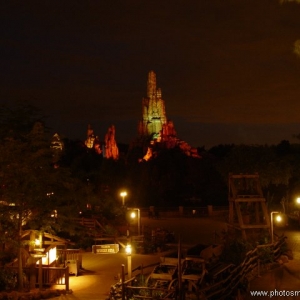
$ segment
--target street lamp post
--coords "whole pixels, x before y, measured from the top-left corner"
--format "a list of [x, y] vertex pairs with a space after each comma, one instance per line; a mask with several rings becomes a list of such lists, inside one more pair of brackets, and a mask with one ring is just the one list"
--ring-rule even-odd
[[127, 244], [125, 248], [125, 251], [127, 255], [127, 259], [128, 275], [128, 279], [131, 279], [132, 275], [132, 271], [131, 258], [132, 249], [130, 244]]
[[127, 196], [127, 192], [126, 191], [122, 191], [120, 194], [120, 195], [122, 198], [122, 204], [124, 208], [125, 205], [125, 197]]
[[[277, 214], [280, 213], [276, 211], [272, 211], [270, 215], [271, 215], [271, 242], [273, 245], [274, 241], [274, 225], [273, 214]], [[281, 221], [281, 217], [279, 214], [276, 218], [276, 219], [279, 223]]]
[[135, 211], [137, 211], [137, 218], [138, 234], [139, 236], [141, 233], [141, 224], [140, 209], [138, 208], [128, 208], [133, 211], [131, 212], [130, 216], [133, 220], [134, 219], [136, 218], [136, 214]]
[[[296, 200], [297, 205], [299, 205], [300, 203], [300, 197], [297, 197]], [[300, 212], [298, 209], [298, 222], [300, 226]]]

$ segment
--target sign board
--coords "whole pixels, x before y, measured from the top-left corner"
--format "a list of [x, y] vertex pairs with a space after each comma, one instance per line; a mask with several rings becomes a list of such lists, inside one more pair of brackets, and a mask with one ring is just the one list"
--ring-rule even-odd
[[38, 258], [47, 257], [47, 254], [39, 253], [37, 254], [31, 254], [32, 257]]
[[45, 250], [45, 248], [35, 248], [34, 251], [39, 252], [44, 252]]
[[96, 254], [114, 254], [119, 252], [119, 244], [104, 244], [100, 245], [93, 245], [92, 248], [92, 252]]

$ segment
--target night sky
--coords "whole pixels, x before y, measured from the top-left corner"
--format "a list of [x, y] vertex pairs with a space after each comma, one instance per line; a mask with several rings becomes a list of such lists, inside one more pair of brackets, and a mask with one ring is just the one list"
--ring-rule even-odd
[[72, 139], [85, 139], [87, 124], [91, 124], [102, 141], [109, 125], [114, 124], [116, 128], [116, 140], [120, 143], [129, 143], [137, 134], [137, 126], [140, 119], [142, 98], [146, 96], [147, 73], [152, 70], [157, 74], [157, 87], [161, 88], [168, 119], [173, 120], [179, 138], [195, 146], [204, 146], [208, 149], [215, 145], [232, 143], [257, 144], [277, 144], [284, 140], [300, 142], [292, 136], [300, 134], [300, 5], [297, 1], [263, 0], [151, 0], [39, 1], [11, 1], [0, 3], [0, 103], [18, 100], [28, 101], [40, 108], [50, 118], [46, 121], [53, 131]]

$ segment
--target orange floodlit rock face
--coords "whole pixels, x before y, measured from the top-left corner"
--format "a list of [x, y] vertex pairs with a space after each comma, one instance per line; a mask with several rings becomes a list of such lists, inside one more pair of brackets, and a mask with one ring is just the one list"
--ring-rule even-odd
[[179, 139], [176, 132], [173, 121], [167, 119], [165, 106], [165, 102], [162, 98], [162, 93], [161, 89], [156, 87], [156, 75], [154, 71], [150, 71], [148, 74], [147, 89], [147, 97], [143, 98], [142, 103], [142, 119], [139, 123], [138, 130], [138, 135], [141, 137], [147, 137], [152, 138], [146, 154], [142, 159], [148, 161], [153, 155], [152, 147], [157, 143], [161, 144], [165, 148], [170, 149], [175, 147], [179, 147], [186, 155], [195, 157], [200, 158], [196, 148], [191, 147], [189, 144]]
[[110, 126], [107, 133], [105, 136], [105, 157], [107, 158], [111, 158], [115, 160], [117, 160], [119, 157], [119, 152], [115, 138], [115, 129], [114, 125]]
[[[92, 129], [91, 125], [88, 125], [87, 134], [87, 139], [85, 140], [85, 144], [87, 148], [92, 149], [98, 154], [103, 154], [105, 158], [117, 160], [119, 157], [119, 152], [116, 140], [115, 139], [115, 129], [114, 125], [110, 126], [108, 129], [108, 131], [105, 136], [104, 142], [102, 147], [101, 143], [98, 137], [94, 134], [94, 130]], [[103, 147], [104, 151], [102, 149]]]

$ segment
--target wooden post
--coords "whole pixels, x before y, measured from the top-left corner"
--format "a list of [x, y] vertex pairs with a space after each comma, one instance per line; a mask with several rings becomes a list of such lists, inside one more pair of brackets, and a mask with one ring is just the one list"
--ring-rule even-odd
[[36, 260], [34, 258], [30, 257], [28, 260], [29, 264], [29, 289], [35, 289], [36, 287], [36, 267], [35, 269], [36, 264]]
[[207, 207], [208, 211], [208, 215], [209, 217], [213, 216], [213, 206], [212, 205], [208, 205]]
[[182, 287], [182, 277], [181, 260], [181, 238], [179, 234], [178, 251], [178, 286], [179, 300], [183, 300], [184, 298]]
[[259, 208], [259, 204], [261, 203], [257, 202], [255, 204], [255, 215], [256, 223], [259, 224], [260, 223]]
[[125, 279], [125, 266], [126, 265], [122, 264], [122, 300], [125, 300], [125, 283], [124, 285]]
[[182, 217], [183, 215], [183, 206], [179, 206], [179, 216]]
[[69, 268], [67, 265], [65, 273], [65, 279], [66, 291], [69, 291]]
[[[39, 290], [42, 290], [43, 286], [43, 277], [42, 260], [42, 256], [39, 260], [39, 267], [38, 278], [39, 286]], [[43, 236], [42, 232], [39, 232], [39, 247], [42, 248], [43, 246]], [[39, 252], [41, 251], [42, 252], [40, 249]]]
[[155, 242], [155, 237], [156, 233], [155, 235], [155, 230], [152, 229], [151, 232], [151, 236], [152, 242]]
[[129, 254], [127, 254], [127, 261], [128, 273], [127, 271], [128, 275], [128, 279], [130, 280], [132, 277], [132, 262], [131, 253]]
[[39, 289], [42, 290], [43, 284], [43, 279], [42, 264], [42, 258], [40, 258], [39, 261], [39, 272], [38, 279], [39, 285]]
[[67, 244], [64, 245], [63, 260], [64, 265], [67, 259]]
[[[30, 256], [27, 261], [27, 262], [29, 266], [29, 289], [34, 289], [36, 286], [36, 273], [35, 269], [36, 263], [36, 259], [31, 256]], [[34, 249], [35, 241], [35, 235], [34, 231], [31, 231], [30, 234], [29, 253], [33, 253]]]

